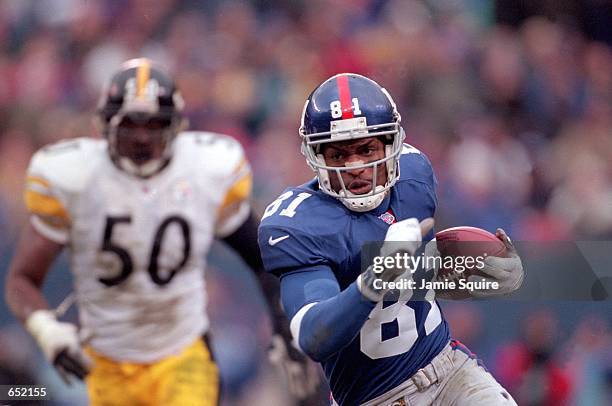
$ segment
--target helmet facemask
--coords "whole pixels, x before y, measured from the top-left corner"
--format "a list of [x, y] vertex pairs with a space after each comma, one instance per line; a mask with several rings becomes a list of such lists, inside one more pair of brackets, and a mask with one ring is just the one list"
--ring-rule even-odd
[[[350, 210], [361, 212], [369, 211], [379, 206], [384, 199], [388, 191], [396, 182], [399, 177], [399, 159], [402, 149], [404, 133], [400, 126], [400, 117], [397, 113], [396, 121], [382, 124], [368, 125], [366, 116], [348, 119], [331, 121], [330, 125], [331, 131], [306, 134], [303, 126], [299, 129], [302, 137], [302, 151], [309, 165], [317, 175], [320, 189], [327, 194], [339, 199]], [[336, 167], [327, 165], [322, 153], [322, 147], [326, 144], [342, 141], [362, 139], [372, 137], [380, 138], [385, 143], [385, 157], [371, 162], [355, 162]], [[347, 187], [342, 177], [343, 172], [370, 168], [374, 171], [369, 192], [357, 195], [353, 194]], [[377, 168], [384, 164], [386, 172], [386, 181], [384, 185], [378, 185]], [[330, 176], [337, 176], [340, 183], [340, 190], [334, 190], [331, 183]]]
[[107, 91], [103, 94], [98, 107], [98, 115], [102, 130], [107, 138], [110, 157], [117, 167], [132, 175], [144, 178], [150, 177], [162, 170], [171, 159], [173, 142], [177, 135], [186, 125], [186, 120], [181, 113], [184, 106], [184, 102], [171, 77], [166, 74], [149, 60], [144, 57], [125, 62], [122, 67], [112, 78]]
[[110, 121], [108, 127], [109, 152], [112, 159], [119, 168], [133, 175], [144, 178], [150, 177], [163, 169], [171, 159], [173, 142], [178, 132], [176, 123], [171, 119], [167, 119], [140, 113], [133, 114], [116, 114]]

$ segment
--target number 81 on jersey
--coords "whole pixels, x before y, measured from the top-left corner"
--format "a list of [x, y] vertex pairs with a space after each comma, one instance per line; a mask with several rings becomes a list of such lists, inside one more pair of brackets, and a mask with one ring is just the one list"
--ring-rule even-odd
[[[301, 203], [305, 200], [311, 196], [311, 194], [306, 192], [301, 192], [290, 202], [288, 206], [279, 213], [280, 216], [292, 217], [296, 214], [296, 210]], [[284, 201], [288, 199], [293, 195], [293, 191], [289, 191], [282, 194], [274, 201], [267, 206], [265, 210], [261, 220], [271, 216], [276, 213]]]

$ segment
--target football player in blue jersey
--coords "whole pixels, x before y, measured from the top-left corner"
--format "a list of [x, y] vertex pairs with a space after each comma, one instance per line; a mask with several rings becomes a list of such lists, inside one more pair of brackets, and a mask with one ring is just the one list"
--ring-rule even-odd
[[[259, 230], [259, 243], [266, 269], [280, 277], [283, 306], [290, 320], [295, 345], [310, 357], [321, 363], [331, 388], [334, 403], [342, 405], [447, 405], [515, 405], [514, 400], [478, 362], [470, 351], [457, 341], [451, 340], [448, 325], [435, 299], [435, 291], [404, 290], [401, 295], [392, 297], [376, 280], [391, 282], [413, 277], [409, 269], [391, 267], [375, 273], [371, 265], [362, 273], [362, 248], [366, 241], [382, 241], [380, 256], [415, 255], [422, 242], [433, 238], [433, 218], [437, 204], [434, 173], [427, 157], [415, 148], [403, 143], [405, 137], [398, 111], [389, 93], [374, 81], [357, 74], [340, 74], [327, 79], [311, 93], [305, 105], [301, 122], [302, 151], [317, 177], [309, 183], [288, 189], [266, 208]], [[480, 297], [506, 294], [518, 288], [523, 278], [522, 264], [509, 239], [501, 229], [497, 235], [508, 247], [509, 258], [487, 257], [483, 270], [500, 288], [479, 292]], [[423, 276], [435, 275], [435, 270], [419, 270]]]

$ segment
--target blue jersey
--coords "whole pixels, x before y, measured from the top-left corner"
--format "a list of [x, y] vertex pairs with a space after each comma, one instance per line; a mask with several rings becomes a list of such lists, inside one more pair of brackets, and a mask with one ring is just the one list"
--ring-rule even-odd
[[[427, 158], [413, 147], [405, 146], [400, 161], [400, 178], [381, 205], [372, 211], [360, 213], [349, 210], [338, 200], [320, 191], [316, 180], [295, 188], [289, 188], [266, 209], [259, 230], [259, 243], [266, 270], [280, 276], [283, 304], [290, 319], [305, 305], [326, 299], [335, 294], [341, 295], [355, 288], [355, 281], [362, 269], [361, 252], [363, 244], [370, 241], [383, 241], [390, 223], [413, 217], [421, 220], [434, 215], [436, 206], [435, 179], [431, 165]], [[358, 404], [372, 399], [396, 387], [430, 362], [450, 340], [447, 324], [436, 301], [420, 298], [372, 304], [364, 318], [354, 330], [354, 337], [343, 337], [341, 347], [321, 361], [335, 400], [340, 404]], [[332, 272], [339, 289], [327, 288], [315, 289], [316, 284], [310, 285], [309, 275], [322, 274]], [[354, 301], [338, 300], [332, 310], [349, 316], [358, 311]], [[335, 326], [331, 326], [328, 333], [318, 334], [321, 341], [332, 340]], [[289, 284], [284, 284], [284, 278], [297, 280], [303, 293]], [[317, 318], [309, 324], [316, 326]]]

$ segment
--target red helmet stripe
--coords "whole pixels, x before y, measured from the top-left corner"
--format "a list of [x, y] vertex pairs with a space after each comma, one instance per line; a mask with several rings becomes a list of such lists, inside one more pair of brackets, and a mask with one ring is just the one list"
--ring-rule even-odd
[[348, 80], [348, 75], [341, 75], [337, 77], [337, 81], [342, 112], [342, 119], [348, 119], [354, 117], [353, 112], [353, 108], [351, 99], [351, 95]]

